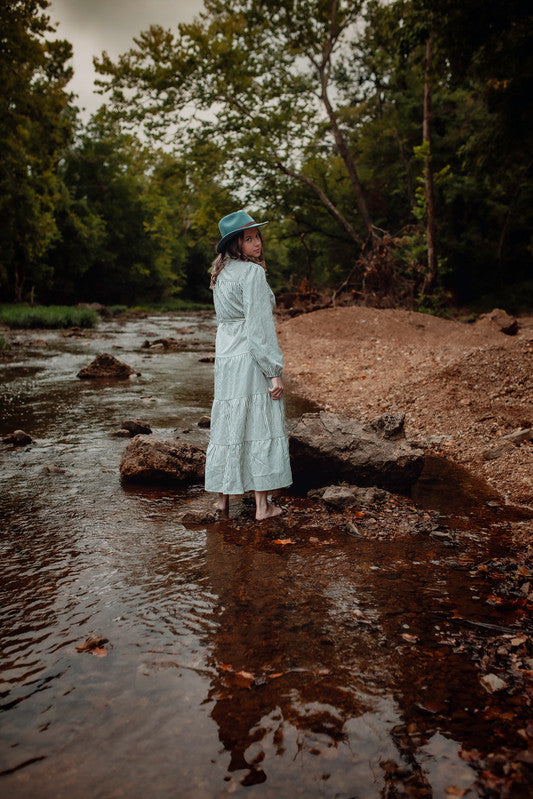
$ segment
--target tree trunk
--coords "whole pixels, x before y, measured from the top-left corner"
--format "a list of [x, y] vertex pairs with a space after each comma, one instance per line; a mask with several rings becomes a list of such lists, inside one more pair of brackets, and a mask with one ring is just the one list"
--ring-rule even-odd
[[331, 201], [320, 187], [311, 179], [305, 175], [294, 170], [284, 165], [280, 159], [276, 159], [276, 166], [282, 173], [295, 179], [311, 188], [334, 219], [341, 224], [350, 237], [358, 246], [362, 246], [363, 242], [350, 223], [339, 210]]
[[431, 149], [431, 81], [433, 46], [433, 41], [430, 33], [426, 43], [425, 72], [423, 118], [423, 143], [428, 145], [424, 165], [424, 181], [427, 212], [426, 234], [427, 244], [427, 270], [422, 289], [422, 295], [429, 294], [434, 287], [437, 277], [438, 261], [437, 263], [434, 193], [433, 167]]
[[22, 302], [23, 290], [25, 281], [24, 268], [19, 266], [15, 263], [14, 270], [14, 288], [15, 300], [18, 304]]
[[348, 174], [355, 196], [358, 209], [370, 236], [374, 235], [372, 220], [368, 208], [365, 195], [358, 176], [357, 169], [338, 124], [337, 118], [329, 100], [327, 90], [326, 77], [322, 69], [320, 76], [321, 82], [321, 92], [322, 100], [330, 121], [331, 128], [338, 151], [346, 167]]
[[309, 54], [309, 59], [317, 71], [320, 84], [321, 99], [329, 119], [331, 128], [337, 149], [345, 165], [355, 196], [357, 206], [369, 235], [371, 241], [375, 234], [364, 192], [358, 176], [357, 168], [338, 123], [338, 119], [329, 99], [328, 90], [329, 79], [332, 66], [331, 59], [335, 41], [338, 34], [337, 21], [338, 1], [332, 0], [330, 11], [330, 30], [329, 39], [324, 45], [321, 62]]

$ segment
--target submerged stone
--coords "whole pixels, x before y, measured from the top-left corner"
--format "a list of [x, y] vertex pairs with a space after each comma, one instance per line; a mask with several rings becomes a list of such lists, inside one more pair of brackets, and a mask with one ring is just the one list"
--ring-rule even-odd
[[120, 424], [122, 424], [122, 428], [128, 431], [131, 437], [141, 434], [153, 434], [150, 425], [145, 421], [137, 419], [132, 419], [130, 420], [125, 420]]

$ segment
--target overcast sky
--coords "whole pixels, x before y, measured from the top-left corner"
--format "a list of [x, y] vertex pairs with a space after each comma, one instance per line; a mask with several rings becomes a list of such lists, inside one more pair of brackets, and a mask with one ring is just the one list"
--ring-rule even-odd
[[93, 83], [95, 75], [92, 59], [104, 50], [112, 57], [126, 51], [132, 44], [132, 39], [152, 24], [157, 24], [173, 29], [178, 22], [189, 21], [202, 9], [202, 0], [53, 0], [48, 10], [52, 23], [59, 23], [56, 35], [71, 42], [74, 49], [73, 67], [75, 74], [68, 88], [78, 95], [78, 102], [84, 120], [102, 104], [102, 97], [93, 93]]

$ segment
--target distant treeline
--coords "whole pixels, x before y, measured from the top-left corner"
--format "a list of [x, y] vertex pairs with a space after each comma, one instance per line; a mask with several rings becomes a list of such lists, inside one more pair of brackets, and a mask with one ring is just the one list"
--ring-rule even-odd
[[221, 216], [242, 206], [271, 222], [266, 230], [269, 279], [277, 290], [316, 290], [349, 300], [436, 310], [447, 305], [486, 302], [514, 308], [533, 302], [533, 111], [533, 26], [530, 5], [523, 0], [398, 0], [394, 2], [334, 0], [206, 0], [200, 17], [169, 32], [153, 25], [116, 64], [104, 54], [97, 65], [105, 103], [86, 125], [80, 124], [74, 96], [69, 93], [71, 44], [53, 39], [45, 0], [5, 0], [0, 9], [0, 289], [1, 301], [137, 303], [183, 298], [209, 302], [208, 273]]

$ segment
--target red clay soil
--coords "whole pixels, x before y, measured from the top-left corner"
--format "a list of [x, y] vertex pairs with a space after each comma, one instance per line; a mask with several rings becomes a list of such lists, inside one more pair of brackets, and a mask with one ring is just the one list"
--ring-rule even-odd
[[447, 320], [414, 312], [354, 306], [321, 310], [280, 322], [279, 339], [285, 356], [286, 374], [300, 394], [314, 401], [324, 409], [366, 420], [386, 411], [405, 411], [407, 438], [427, 444], [480, 475], [509, 502], [533, 505], [533, 441], [511, 443], [502, 438], [518, 429], [533, 427], [533, 317], [521, 317], [519, 332], [513, 336], [502, 333], [498, 326], [484, 316], [472, 324]]

